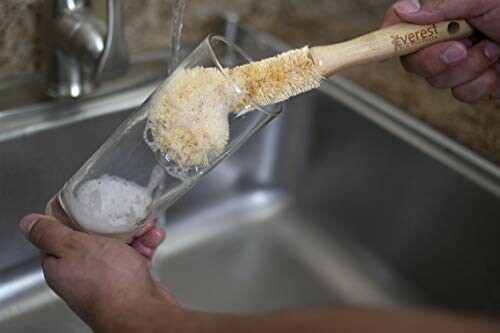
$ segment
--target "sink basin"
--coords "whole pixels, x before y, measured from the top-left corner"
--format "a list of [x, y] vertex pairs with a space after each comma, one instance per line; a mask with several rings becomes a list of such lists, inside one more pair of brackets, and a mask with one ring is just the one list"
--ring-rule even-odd
[[[315, 125], [314, 118], [327, 115], [328, 109], [321, 110], [318, 103], [329, 109], [334, 101], [324, 93], [312, 93], [286, 105], [282, 115], [257, 135], [244, 147], [217, 168], [160, 219], [168, 231], [168, 242], [160, 248], [153, 266], [155, 276], [167, 284], [182, 304], [193, 308], [213, 311], [245, 314], [306, 307], [346, 304], [394, 305], [399, 304], [417, 304], [428, 301], [423, 295], [349, 235], [342, 230], [340, 216], [332, 215], [323, 207], [327, 186], [319, 189], [312, 165], [325, 166], [318, 160], [325, 156], [317, 149], [336, 149], [305, 140]], [[12, 164], [22, 158], [37, 162], [10, 168], [9, 174], [2, 168], [2, 184], [8, 184], [1, 193], [3, 198], [10, 198], [4, 209], [8, 215], [3, 227], [8, 228], [10, 236], [3, 239], [12, 250], [2, 254], [0, 261], [4, 266], [4, 278], [0, 286], [0, 294], [6, 306], [0, 307], [0, 326], [3, 332], [45, 331], [58, 332], [85, 331], [85, 327], [45, 285], [37, 261], [37, 254], [17, 231], [17, 222], [24, 213], [33, 210], [41, 211], [46, 201], [126, 116], [129, 112], [125, 110], [66, 125], [2, 143], [2, 153]], [[339, 111], [349, 117], [359, 117], [344, 107]], [[324, 177], [335, 187], [335, 172]], [[360, 118], [364, 122], [385, 137], [389, 135]], [[303, 181], [297, 182], [299, 174]]]
[[[500, 309], [500, 244], [497, 240], [500, 233], [499, 171], [492, 165], [349, 81], [339, 76], [326, 81], [320, 90], [300, 96], [285, 104], [282, 114], [206, 177], [189, 193], [168, 210], [158, 221], [167, 228], [168, 240], [159, 250], [153, 265], [153, 274], [168, 286], [182, 304], [191, 308], [224, 313], [251, 314], [290, 309], [345, 305], [412, 306], [428, 305], [492, 314]], [[2, 210], [0, 247], [0, 332], [87, 332], [88, 328], [45, 285], [36, 252], [17, 231], [17, 221], [29, 211], [43, 211], [46, 202], [134, 108], [154, 89], [156, 82], [141, 87], [77, 104], [64, 103], [7, 116], [0, 123], [0, 206]], [[287, 46], [262, 33], [257, 36], [270, 54]], [[241, 30], [238, 43], [244, 45], [247, 35]]]

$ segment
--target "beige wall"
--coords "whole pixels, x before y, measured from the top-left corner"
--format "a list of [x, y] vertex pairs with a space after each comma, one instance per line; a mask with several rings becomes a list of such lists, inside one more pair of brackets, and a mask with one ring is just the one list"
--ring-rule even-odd
[[[351, 38], [377, 28], [387, 7], [393, 0], [188, 0], [183, 39], [187, 41], [198, 41], [209, 32], [214, 17], [225, 11], [239, 12], [245, 24], [256, 29], [269, 31], [295, 45], [332, 43]], [[363, 66], [346, 71], [345, 75], [386, 98], [421, 119], [494, 161], [500, 164], [500, 103], [486, 103], [470, 106], [455, 101], [448, 91], [439, 91], [429, 88], [422, 79], [409, 75], [402, 70], [396, 59], [385, 63]], [[41, 22], [41, 10], [42, 0], [1, 0], [0, 5], [0, 79], [42, 68], [41, 53], [42, 47], [39, 34]], [[171, 29], [171, 13], [173, 0], [123, 0], [125, 5], [125, 16], [126, 34], [129, 47], [133, 52], [148, 49], [167, 46]]]

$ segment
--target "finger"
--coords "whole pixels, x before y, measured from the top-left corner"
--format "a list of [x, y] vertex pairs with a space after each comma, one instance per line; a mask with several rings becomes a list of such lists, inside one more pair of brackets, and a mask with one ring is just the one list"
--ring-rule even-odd
[[494, 66], [494, 67], [499, 74], [500, 74], [500, 61], [497, 61]]
[[141, 229], [135, 234], [134, 233], [132, 240], [128, 243], [130, 244], [134, 242], [137, 239], [141, 237], [155, 227], [155, 223], [154, 221], [150, 221]]
[[131, 246], [141, 255], [150, 261], [153, 257], [156, 249], [146, 246], [142, 243], [139, 241], [135, 241]]
[[462, 39], [458, 41], [461, 43], [468, 49], [472, 47], [480, 41], [472, 41], [473, 37], [471, 36], [472, 37]]
[[444, 43], [440, 43], [426, 48], [413, 54], [401, 58], [401, 62], [403, 66], [408, 72], [417, 74], [426, 78], [436, 76], [461, 63], [467, 56], [467, 48], [462, 42], [446, 42]]
[[164, 230], [160, 228], [156, 227], [140, 238], [134, 241], [132, 245], [139, 253], [149, 259], [152, 259], [157, 247], [165, 240], [166, 234]]
[[165, 240], [166, 236], [166, 235], [165, 231], [161, 228], [157, 227], [155, 227], [142, 237], [137, 240], [146, 246], [152, 248], [156, 248]]
[[462, 19], [478, 17], [494, 9], [498, 4], [498, 0], [482, 0], [479, 5], [476, 1], [464, 0], [402, 0], [394, 4], [394, 10], [397, 15], [405, 21], [420, 24], [427, 24], [436, 23], [442, 21], [457, 19]]
[[402, 20], [397, 14], [395, 11], [393, 6], [391, 6], [386, 12], [382, 23], [381, 26], [381, 28], [385, 28], [396, 24], [402, 22]]
[[452, 91], [455, 97], [459, 100], [463, 102], [470, 103], [485, 99], [489, 99], [495, 96], [498, 90], [500, 82], [500, 77], [494, 68], [490, 68], [476, 79], [466, 84], [459, 86], [453, 88]]
[[23, 218], [20, 224], [20, 228], [23, 234], [27, 237], [30, 242], [42, 251], [50, 255], [61, 256], [65, 247], [64, 242], [68, 239], [70, 235], [76, 232], [51, 217], [35, 214], [30, 214]]
[[483, 41], [468, 50], [466, 59], [460, 63], [460, 66], [456, 66], [448, 69], [444, 72], [432, 77], [428, 78], [428, 83], [434, 87], [442, 89], [445, 89], [461, 85], [471, 81], [478, 77], [494, 64], [497, 60], [500, 53], [500, 46], [496, 45], [496, 43], [489, 41]]

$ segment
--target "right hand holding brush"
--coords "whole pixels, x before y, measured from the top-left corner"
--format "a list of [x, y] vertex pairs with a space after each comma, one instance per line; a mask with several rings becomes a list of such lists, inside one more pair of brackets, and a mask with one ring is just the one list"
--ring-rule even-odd
[[461, 101], [471, 103], [488, 99], [492, 100], [500, 98], [500, 0], [487, 0], [483, 1], [471, 0], [399, 0], [387, 11], [382, 27], [390, 26], [403, 21], [418, 24], [432, 24], [444, 20], [465, 19], [482, 35], [473, 37], [460, 41], [450, 41], [433, 45], [410, 55], [402, 57], [402, 64], [407, 71], [424, 77], [431, 86], [441, 89], [451, 89], [455, 98]]

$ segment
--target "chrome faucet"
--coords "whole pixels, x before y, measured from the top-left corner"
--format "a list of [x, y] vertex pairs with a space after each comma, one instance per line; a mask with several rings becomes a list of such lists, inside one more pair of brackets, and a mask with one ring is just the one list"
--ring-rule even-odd
[[122, 5], [121, 0], [107, 0], [107, 20], [106, 25], [90, 11], [90, 5], [88, 0], [45, 0], [44, 19], [44, 32], [46, 49], [47, 73], [47, 85], [45, 91], [47, 95], [58, 98], [71, 97], [75, 98], [92, 92], [102, 80], [109, 79], [124, 74], [127, 70], [129, 59], [123, 31], [122, 16]]

